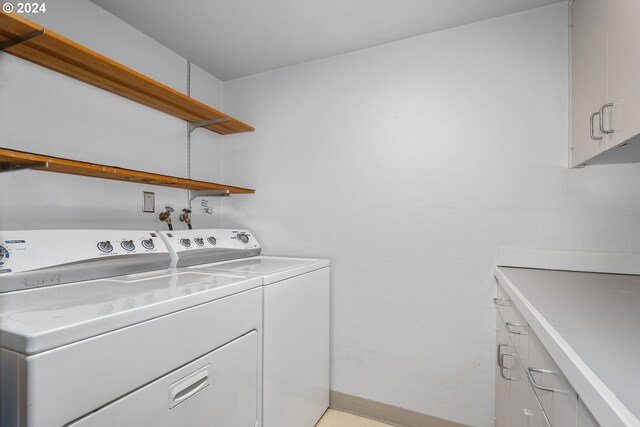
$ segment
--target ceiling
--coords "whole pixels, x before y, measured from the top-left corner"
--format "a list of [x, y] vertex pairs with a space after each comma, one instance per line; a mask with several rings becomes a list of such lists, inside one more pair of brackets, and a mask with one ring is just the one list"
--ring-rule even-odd
[[366, 48], [465, 24], [560, 2], [562, 0], [191, 0], [187, 1], [165, 0], [90, 0], [220, 79], [227, 80]]

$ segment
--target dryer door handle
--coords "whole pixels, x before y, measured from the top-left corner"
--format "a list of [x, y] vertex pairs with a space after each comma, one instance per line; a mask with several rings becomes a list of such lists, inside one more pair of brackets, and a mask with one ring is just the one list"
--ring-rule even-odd
[[206, 365], [205, 367], [191, 374], [179, 381], [173, 384], [169, 388], [169, 408], [172, 408], [193, 396], [205, 388], [210, 384], [210, 365]]

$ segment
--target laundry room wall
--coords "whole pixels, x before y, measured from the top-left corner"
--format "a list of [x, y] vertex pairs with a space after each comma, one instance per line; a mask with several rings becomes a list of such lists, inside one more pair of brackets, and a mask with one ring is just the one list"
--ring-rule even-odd
[[476, 426], [493, 426], [494, 342], [495, 313], [491, 301], [496, 289], [492, 274], [498, 245], [581, 250], [640, 252], [640, 164], [568, 169], [568, 33], [566, 2], [352, 53], [224, 82], [225, 111], [253, 123], [256, 133], [232, 136], [224, 146], [224, 180], [258, 189], [255, 196], [225, 199], [224, 225], [249, 227], [263, 245], [263, 253], [332, 258], [332, 389], [341, 392]]
[[[17, 58], [3, 52], [0, 56], [0, 147], [183, 177], [187, 174], [187, 137], [186, 122]], [[178, 211], [187, 205], [186, 191], [46, 172], [24, 170], [0, 174], [0, 229], [79, 228], [130, 228], [157, 229], [165, 227], [158, 220], [158, 214], [165, 204], [171, 204]], [[47, 3], [46, 13], [26, 17], [185, 94], [187, 89], [187, 60], [178, 55], [92, 3], [84, 0], [58, 0]], [[200, 129], [192, 133], [192, 178], [220, 182], [222, 178], [222, 136]], [[217, 108], [222, 108], [222, 82], [192, 64], [191, 73], [191, 96]], [[208, 199], [215, 215], [204, 214], [198, 199], [194, 203], [194, 227], [220, 226], [221, 203], [220, 199]], [[156, 192], [156, 213], [142, 213], [142, 191]], [[186, 228], [174, 215], [176, 229]]]

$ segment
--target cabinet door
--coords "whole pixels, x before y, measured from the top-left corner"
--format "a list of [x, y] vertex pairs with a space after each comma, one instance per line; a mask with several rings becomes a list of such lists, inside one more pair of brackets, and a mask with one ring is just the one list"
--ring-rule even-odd
[[511, 380], [509, 390], [509, 427], [529, 427], [529, 420], [525, 415], [525, 410], [528, 410], [530, 398], [529, 393], [530, 387], [524, 374], [524, 370], [520, 361], [517, 357], [506, 357], [510, 366], [509, 373]]
[[[571, 136], [570, 165], [573, 167], [582, 165], [585, 161], [606, 150], [608, 146], [608, 136], [601, 133], [599, 129], [600, 117], [592, 115], [600, 110], [601, 106], [607, 102], [607, 3], [612, 3], [601, 0], [575, 0], [572, 6], [571, 15], [572, 22], [571, 33]], [[593, 139], [591, 134], [592, 126], [595, 136], [602, 139]]]
[[578, 409], [577, 418], [578, 416], [577, 425], [579, 427], [600, 427], [600, 425], [595, 419], [584, 403], [580, 398], [578, 401]]
[[531, 331], [529, 335], [529, 366], [525, 368], [528, 372], [526, 373], [546, 415], [555, 426], [576, 426], [577, 394], [573, 388], [535, 334]]
[[503, 329], [506, 330], [507, 336], [521, 360], [526, 364], [528, 352], [527, 348], [529, 327], [527, 323], [501, 286], [498, 283], [497, 290], [498, 300], [503, 302], [496, 305], [497, 310], [503, 322]]
[[509, 396], [509, 427], [550, 427], [551, 425], [540, 405], [537, 398], [527, 380], [524, 368], [519, 358], [513, 359], [513, 366], [510, 372], [512, 379], [510, 383]]
[[513, 350], [509, 344], [509, 340], [502, 320], [498, 312], [496, 315], [496, 360], [495, 383], [495, 427], [509, 427], [508, 411], [509, 395], [509, 385], [510, 381], [508, 379], [507, 370], [501, 367], [502, 353], [513, 353]]
[[637, 46], [640, 38], [640, 0], [624, 0], [606, 1], [598, 0], [607, 5], [609, 18], [608, 35], [608, 102], [613, 103], [613, 108], [606, 110], [605, 125], [609, 127], [615, 132], [611, 134], [611, 146], [615, 146], [624, 142], [640, 133], [640, 72], [640, 51]]

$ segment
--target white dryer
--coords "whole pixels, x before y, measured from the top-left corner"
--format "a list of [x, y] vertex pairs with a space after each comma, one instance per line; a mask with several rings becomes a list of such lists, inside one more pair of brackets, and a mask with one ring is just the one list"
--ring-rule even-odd
[[214, 425], [249, 427], [260, 425], [262, 292], [260, 279], [243, 275], [169, 270], [170, 253], [155, 232], [147, 231], [75, 230], [0, 231], [0, 425], [14, 427], [100, 427], [113, 426], [196, 427]]
[[329, 406], [330, 326], [330, 278], [329, 261], [325, 259], [312, 259], [260, 256], [260, 245], [248, 230], [228, 229], [167, 231], [161, 233], [172, 253], [173, 265], [187, 268], [192, 271], [248, 275], [261, 278], [264, 292], [263, 315], [263, 427], [313, 427]]

